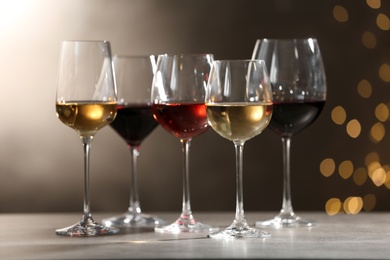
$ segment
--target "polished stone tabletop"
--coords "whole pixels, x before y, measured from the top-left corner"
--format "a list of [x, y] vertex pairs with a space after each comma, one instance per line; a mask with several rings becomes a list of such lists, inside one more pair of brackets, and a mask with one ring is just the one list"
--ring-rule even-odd
[[[316, 225], [312, 227], [275, 229], [271, 228], [261, 228], [272, 233], [270, 238], [262, 239], [239, 239], [223, 240], [207, 238], [207, 233], [167, 234], [156, 233], [151, 229], [123, 231], [117, 235], [85, 238], [69, 237], [62, 237], [55, 235], [54, 229], [72, 225], [81, 218], [81, 213], [47, 214], [0, 214], [0, 259], [152, 259], [221, 259], [225, 258], [236, 259], [384, 259], [390, 259], [390, 213], [362, 213], [355, 215], [343, 215], [329, 216], [324, 213], [298, 212], [300, 216], [316, 221]], [[234, 216], [234, 212], [215, 213], [193, 212], [199, 221], [218, 227], [224, 227], [230, 225]], [[277, 212], [246, 212], [246, 218], [251, 225], [258, 220], [265, 220], [274, 216]], [[167, 221], [172, 222], [178, 217], [179, 213], [156, 213]], [[93, 217], [98, 221], [118, 213], [94, 213]]]

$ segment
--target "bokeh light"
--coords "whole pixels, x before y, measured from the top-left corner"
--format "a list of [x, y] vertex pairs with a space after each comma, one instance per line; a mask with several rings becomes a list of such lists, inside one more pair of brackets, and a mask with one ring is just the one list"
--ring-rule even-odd
[[331, 115], [331, 117], [334, 123], [340, 125], [341, 125], [345, 122], [346, 118], [346, 113], [345, 109], [341, 106], [337, 106], [332, 110]]
[[346, 160], [341, 163], [340, 164], [338, 168], [339, 174], [343, 179], [347, 179], [353, 174], [354, 168], [353, 164], [350, 160]]
[[378, 143], [384, 138], [385, 134], [385, 129], [384, 125], [380, 122], [376, 122], [372, 127], [370, 131], [370, 138], [372, 142], [377, 143]]
[[378, 27], [382, 30], [389, 30], [390, 28], [390, 21], [387, 15], [386, 15], [382, 13], [381, 13], [379, 14], [378, 15], [376, 21]]
[[326, 177], [327, 177], [331, 176], [334, 172], [336, 167], [335, 164], [334, 160], [330, 158], [327, 158], [323, 160], [320, 165], [320, 172]]
[[371, 96], [372, 92], [372, 87], [369, 81], [368, 81], [364, 79], [358, 83], [358, 88], [357, 86], [358, 93], [361, 97], [365, 98], [369, 98]]
[[377, 152], [372, 152], [368, 154], [367, 154], [365, 158], [365, 166], [368, 168], [372, 163], [377, 162], [380, 160], [379, 156]]
[[373, 194], [368, 194], [363, 197], [363, 209], [366, 211], [370, 211], [374, 209], [376, 204], [376, 196]]
[[335, 215], [339, 213], [342, 207], [342, 203], [341, 203], [340, 199], [336, 198], [332, 198], [327, 201], [325, 206], [325, 210], [328, 215]]
[[378, 187], [384, 184], [386, 180], [386, 174], [385, 170], [381, 167], [373, 171], [371, 178], [374, 184]]
[[381, 103], [376, 107], [375, 111], [375, 115], [378, 120], [382, 122], [384, 122], [388, 120], [389, 116], [389, 109], [387, 105], [383, 103]]
[[385, 82], [390, 82], [390, 65], [389, 65], [385, 63], [381, 65], [379, 69], [379, 75], [380, 79], [384, 81]]
[[364, 184], [367, 180], [368, 178], [368, 174], [366, 168], [362, 167], [360, 167], [356, 169], [353, 174], [353, 179], [356, 185], [360, 186]]
[[381, 0], [366, 0], [367, 5], [373, 9], [379, 9], [381, 6]]
[[363, 206], [363, 201], [361, 197], [348, 197], [344, 202], [343, 206], [344, 210], [347, 214], [356, 214], [360, 212], [362, 210]]
[[365, 31], [362, 36], [362, 44], [367, 48], [371, 49], [375, 48], [377, 43], [376, 41], [376, 37], [373, 33], [366, 31]]
[[349, 136], [353, 138], [357, 138], [360, 135], [361, 131], [361, 126], [358, 120], [356, 119], [352, 119], [354, 120], [349, 121], [346, 127], [346, 130]]
[[[328, 215], [332, 215], [344, 213], [349, 214], [357, 214], [362, 211], [371, 211], [375, 209], [377, 202], [377, 197], [373, 191], [373, 187], [384, 187], [390, 190], [390, 163], [382, 165], [378, 151], [374, 150], [369, 152], [365, 151], [364, 164], [360, 161], [350, 160], [344, 160], [338, 166], [338, 172], [342, 180], [352, 179], [354, 185], [362, 187], [355, 191], [364, 192], [368, 186], [371, 193], [355, 194], [342, 201], [343, 198], [330, 198], [326, 203], [325, 207]], [[374, 122], [367, 126], [367, 122], [361, 118], [357, 117], [352, 119], [348, 119], [345, 104], [341, 104], [333, 108], [330, 115], [332, 122], [338, 125], [345, 125], [346, 132], [350, 138], [356, 139], [359, 137], [361, 142], [365, 137], [376, 145], [381, 142], [387, 141], [386, 129], [387, 123], [390, 119], [390, 102], [375, 103], [375, 101], [371, 100], [369, 102], [374, 105], [375, 111], [375, 115], [364, 113], [360, 114], [374, 120]], [[366, 26], [362, 27], [360, 42], [362, 46], [368, 49], [366, 54], [372, 55], [381, 51], [384, 44], [381, 42], [384, 38], [383, 33], [390, 30], [390, 13], [388, 9], [383, 8], [381, 0], [366, 0], [367, 7], [377, 11], [371, 11], [371, 21], [365, 22]], [[378, 59], [377, 65], [371, 66], [371, 73], [377, 70], [377, 74], [380, 80], [386, 83], [390, 83], [390, 53], [387, 49], [385, 53], [378, 54], [385, 59]], [[374, 91], [382, 87], [379, 83], [371, 84], [378, 79], [372, 79], [362, 78], [357, 85], [357, 92], [360, 97], [364, 99], [370, 99], [373, 95]], [[347, 22], [351, 19], [359, 16], [352, 15], [353, 9], [349, 10], [340, 5], [335, 5], [332, 14], [334, 19], [339, 22]], [[335, 163], [334, 159], [328, 158], [322, 161], [320, 165], [321, 174], [326, 177], [333, 175], [335, 168]], [[368, 132], [368, 135], [361, 135], [363, 129]], [[365, 107], [366, 111], [373, 111], [372, 107]], [[380, 91], [374, 94], [380, 94]]]
[[341, 22], [347, 22], [349, 18], [349, 16], [348, 12], [343, 6], [337, 5], [333, 8], [333, 16], [336, 21]]

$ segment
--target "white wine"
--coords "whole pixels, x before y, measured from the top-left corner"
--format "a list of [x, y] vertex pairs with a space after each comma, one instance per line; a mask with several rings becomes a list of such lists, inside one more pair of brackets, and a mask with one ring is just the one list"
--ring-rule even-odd
[[208, 121], [211, 126], [218, 134], [227, 139], [233, 141], [246, 141], [261, 133], [267, 126], [270, 121], [272, 114], [272, 103], [256, 103], [252, 104], [244, 103], [219, 103], [215, 104], [206, 104]]
[[112, 102], [80, 101], [75, 102], [56, 103], [56, 109], [58, 118], [65, 124], [74, 129], [82, 136], [93, 135], [100, 129], [110, 123], [114, 120], [117, 112], [117, 102]]

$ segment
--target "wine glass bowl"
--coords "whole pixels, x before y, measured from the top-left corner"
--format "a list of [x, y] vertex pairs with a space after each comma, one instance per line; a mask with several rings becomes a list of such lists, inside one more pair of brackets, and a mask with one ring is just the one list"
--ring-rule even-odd
[[157, 121], [154, 119], [150, 100], [152, 80], [156, 66], [156, 56], [152, 55], [117, 55], [113, 57], [114, 70], [118, 91], [118, 109], [116, 118], [109, 126], [122, 138], [129, 148], [131, 165], [130, 180], [130, 201], [129, 206], [126, 212], [118, 216], [113, 216], [102, 221], [105, 225], [123, 228], [131, 228], [152, 227], [165, 223], [162, 219], [152, 215], [142, 213], [138, 190], [138, 174], [137, 159], [139, 155], [139, 150], [141, 145], [144, 140], [158, 125]]
[[305, 129], [315, 121], [323, 109], [326, 99], [326, 78], [320, 50], [317, 40], [313, 38], [307, 38], [305, 39], [267, 39], [257, 40], [253, 53], [252, 59], [263, 59], [268, 67], [273, 94], [274, 109], [272, 118], [268, 128], [270, 129], [281, 137], [283, 148], [283, 197], [282, 208], [280, 212], [275, 218], [265, 221], [257, 221], [256, 226], [292, 227], [295, 226], [312, 226], [315, 222], [303, 219], [295, 214], [292, 205], [290, 181], [290, 145], [291, 137]]
[[117, 112], [117, 92], [113, 73], [110, 43], [106, 41], [62, 41], [56, 96], [56, 108], [57, 116], [61, 122], [75, 130], [79, 135], [83, 145], [84, 151], [84, 202], [82, 219], [77, 224], [64, 228], [55, 230], [57, 235], [72, 236], [93, 236], [114, 234], [118, 233], [118, 229], [100, 224], [93, 219], [90, 209], [89, 175], [90, 164], [89, 160], [90, 154], [91, 143], [96, 133], [101, 129], [113, 121]]
[[153, 81], [151, 98], [154, 117], [158, 121], [162, 128], [180, 140], [182, 145], [183, 163], [183, 195], [182, 212], [178, 219], [173, 223], [168, 225], [154, 228], [158, 232], [176, 233], [189, 232], [201, 232], [209, 230], [210, 226], [202, 223], [195, 219], [192, 213], [190, 202], [189, 179], [189, 150], [192, 139], [206, 131], [209, 127], [207, 120], [205, 104], [204, 105], [205, 89], [213, 58], [213, 54], [179, 54], [175, 55], [165, 54], [158, 57], [157, 66]]
[[264, 238], [271, 235], [267, 232], [258, 230], [249, 226], [244, 216], [243, 197], [243, 150], [245, 142], [260, 134], [269, 124], [272, 114], [272, 92], [265, 63], [260, 60], [223, 60], [219, 61], [214, 61], [208, 82], [206, 98], [206, 108], [208, 121], [212, 128], [220, 135], [224, 138], [234, 143], [236, 154], [236, 212], [234, 220], [230, 226], [223, 230], [210, 232], [209, 236], [212, 238], [220, 238], [224, 239], [235, 238]]

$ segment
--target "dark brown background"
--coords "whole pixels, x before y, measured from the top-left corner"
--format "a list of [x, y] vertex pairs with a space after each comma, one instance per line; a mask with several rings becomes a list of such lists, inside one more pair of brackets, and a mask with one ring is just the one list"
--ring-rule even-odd
[[[365, 156], [374, 151], [378, 153], [382, 164], [390, 164], [390, 139], [387, 134], [382, 141], [376, 144], [369, 140], [369, 130], [378, 120], [374, 117], [377, 104], [390, 102], [390, 85], [379, 78], [378, 71], [382, 64], [389, 64], [389, 31], [379, 29], [375, 21], [379, 13], [390, 15], [389, 2], [383, 1], [380, 9], [372, 9], [362, 0], [131, 0], [38, 0], [34, 1], [4, 0], [0, 9], [0, 78], [2, 122], [0, 129], [0, 212], [21, 212], [82, 211], [83, 177], [83, 157], [81, 143], [76, 133], [56, 119], [54, 105], [59, 49], [61, 40], [101, 39], [110, 40], [114, 54], [183, 53], [210, 52], [218, 59], [250, 59], [256, 38], [269, 38], [316, 37], [320, 43], [327, 75], [328, 99], [322, 114], [313, 125], [292, 139], [292, 197], [295, 210], [324, 210], [325, 204], [330, 198], [338, 198], [343, 202], [347, 197], [374, 194], [376, 198], [375, 210], [389, 210], [390, 191], [384, 186], [377, 187], [369, 180], [360, 187], [350, 178], [344, 181], [337, 172], [338, 165], [345, 160], [351, 160], [355, 168], [364, 167]], [[191, 148], [191, 195], [193, 211], [210, 211], [235, 210], [235, 165], [233, 144], [217, 135], [211, 130], [193, 140]], [[139, 189], [143, 211], [180, 211], [182, 186], [180, 142], [159, 127], [142, 145], [139, 163]], [[107, 126], [96, 135], [92, 148], [91, 195], [92, 211], [123, 211], [128, 207], [130, 162], [126, 144]], [[280, 210], [282, 197], [282, 168], [281, 145], [279, 137], [267, 130], [245, 144], [244, 161], [244, 197], [246, 210]], [[363, 130], [357, 139], [351, 138], [345, 131], [346, 124], [336, 125], [331, 118], [332, 109], [340, 105], [347, 111], [347, 121], [358, 118]], [[332, 158], [336, 164], [336, 171], [331, 177], [323, 177], [318, 166], [326, 158]], [[368, 80], [374, 89], [370, 98], [362, 98], [357, 91], [357, 85], [363, 79]], [[365, 48], [360, 39], [366, 30], [376, 35], [377, 44], [374, 49]], [[344, 7], [348, 12], [348, 22], [339, 22], [333, 17], [333, 10], [336, 5]], [[390, 123], [384, 122], [387, 131]]]

